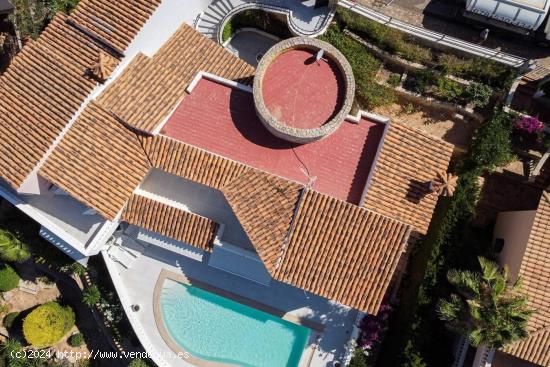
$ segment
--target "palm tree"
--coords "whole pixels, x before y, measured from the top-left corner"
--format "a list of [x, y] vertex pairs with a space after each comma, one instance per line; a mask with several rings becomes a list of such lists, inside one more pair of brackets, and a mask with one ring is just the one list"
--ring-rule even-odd
[[527, 305], [528, 299], [522, 292], [520, 279], [513, 284], [508, 284], [509, 276], [507, 267], [501, 270], [497, 264], [482, 257], [478, 257], [482, 272], [477, 272], [453, 270], [449, 271], [447, 277], [450, 283], [455, 287], [457, 294], [452, 294], [449, 299], [443, 299], [439, 301], [437, 309], [440, 319], [444, 321], [450, 329], [466, 336], [471, 345], [477, 347], [483, 345], [489, 348], [497, 349], [526, 338], [528, 334], [526, 329], [528, 321], [533, 312]]
[[30, 258], [31, 254], [27, 245], [23, 243], [14, 235], [10, 232], [4, 230], [0, 230], [0, 257], [3, 261], [12, 262], [24, 262]]

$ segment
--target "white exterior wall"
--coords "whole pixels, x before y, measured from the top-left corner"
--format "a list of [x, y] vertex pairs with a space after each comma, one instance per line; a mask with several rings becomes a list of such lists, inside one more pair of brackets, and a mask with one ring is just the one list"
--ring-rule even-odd
[[530, 211], [523, 211], [505, 212], [499, 213], [495, 227], [494, 234], [494, 238], [500, 238], [504, 239], [505, 243], [502, 251], [499, 255], [499, 261], [502, 265], [506, 264], [509, 268], [511, 281], [515, 281], [517, 278], [528, 240], [530, 232], [534, 222], [536, 210]]

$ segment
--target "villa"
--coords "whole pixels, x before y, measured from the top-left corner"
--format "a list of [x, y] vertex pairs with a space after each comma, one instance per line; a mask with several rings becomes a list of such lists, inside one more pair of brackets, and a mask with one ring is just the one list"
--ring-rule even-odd
[[375, 314], [402, 278], [409, 249], [427, 233], [439, 194], [434, 188], [443, 186], [454, 146], [378, 115], [362, 111], [351, 114], [355, 83], [349, 63], [337, 49], [313, 38], [295, 37], [274, 44], [254, 67], [193, 28], [193, 9], [204, 4], [194, 1], [184, 10], [176, 0], [83, 0], [70, 16], [59, 14], [36, 41], [29, 42], [0, 79], [0, 121], [4, 135], [0, 141], [0, 194], [42, 225], [40, 234], [58, 248], [84, 264], [89, 256], [102, 254], [135, 333], [158, 366], [335, 366], [345, 363], [357, 319], [365, 313]]

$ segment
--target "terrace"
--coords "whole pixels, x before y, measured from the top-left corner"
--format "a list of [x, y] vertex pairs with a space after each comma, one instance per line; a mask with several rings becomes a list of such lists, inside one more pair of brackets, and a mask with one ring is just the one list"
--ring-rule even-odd
[[[275, 137], [263, 126], [256, 114], [252, 93], [244, 88], [235, 87], [202, 77], [176, 109], [161, 131], [164, 135], [242, 163], [304, 184], [312, 180], [314, 189], [323, 193], [358, 205], [363, 192], [384, 132], [385, 124], [364, 118], [357, 123], [350, 120], [344, 121], [338, 130], [328, 137], [313, 143], [299, 145]], [[323, 104], [321, 99], [314, 101], [310, 99], [296, 98], [296, 110], [313, 111]]]

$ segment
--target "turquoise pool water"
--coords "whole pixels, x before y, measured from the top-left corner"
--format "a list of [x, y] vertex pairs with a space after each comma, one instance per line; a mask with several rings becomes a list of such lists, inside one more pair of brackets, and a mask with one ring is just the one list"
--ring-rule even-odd
[[193, 356], [202, 359], [247, 367], [297, 367], [310, 334], [310, 329], [287, 321], [199, 288], [166, 279], [160, 298], [160, 306], [166, 328], [174, 341]]

